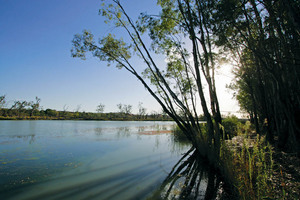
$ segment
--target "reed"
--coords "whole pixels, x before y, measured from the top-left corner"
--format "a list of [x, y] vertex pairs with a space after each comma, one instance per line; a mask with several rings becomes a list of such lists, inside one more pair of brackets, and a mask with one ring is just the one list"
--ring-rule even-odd
[[223, 141], [220, 155], [221, 159], [221, 163], [226, 180], [231, 182], [241, 199], [273, 199], [273, 188], [271, 183], [273, 171], [274, 164], [272, 156], [273, 156], [273, 150], [271, 145], [265, 141], [265, 139], [258, 136], [257, 135], [256, 139], [244, 138], [241, 144], [237, 142], [227, 142]]

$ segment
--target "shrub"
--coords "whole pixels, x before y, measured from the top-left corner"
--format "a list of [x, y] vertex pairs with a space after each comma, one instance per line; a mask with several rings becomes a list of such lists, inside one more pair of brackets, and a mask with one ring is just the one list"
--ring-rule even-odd
[[238, 135], [239, 130], [242, 124], [241, 123], [237, 117], [235, 116], [230, 116], [225, 118], [224, 118], [222, 122], [222, 124], [224, 128], [226, 136], [226, 139], [230, 139], [235, 136]]
[[176, 142], [189, 142], [188, 138], [186, 136], [180, 128], [176, 125], [174, 125], [172, 129], [173, 136], [173, 140]]

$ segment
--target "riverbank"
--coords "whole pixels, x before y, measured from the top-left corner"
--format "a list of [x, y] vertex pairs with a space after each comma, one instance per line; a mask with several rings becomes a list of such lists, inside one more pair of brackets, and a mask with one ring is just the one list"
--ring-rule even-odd
[[231, 140], [227, 140], [223, 147], [221, 159], [224, 163], [224, 167], [228, 168], [224, 170], [224, 174], [227, 179], [234, 184], [234, 187], [238, 192], [241, 199], [295, 199], [300, 199], [300, 159], [296, 154], [284, 152], [266, 142], [264, 137], [256, 136], [253, 131], [252, 134], [247, 134], [235, 136]]
[[[253, 200], [260, 199], [300, 199], [300, 158], [294, 153], [290, 153], [284, 152], [275, 146], [266, 141], [265, 136], [256, 134], [255, 129], [250, 123], [249, 121], [245, 122], [231, 117], [223, 119], [223, 126], [225, 133], [224, 137], [227, 139], [221, 141], [220, 158], [220, 162], [217, 166], [219, 172], [229, 189], [237, 199]], [[187, 141], [186, 137], [185, 137], [178, 128], [174, 131], [177, 140], [183, 140]]]
[[153, 118], [142, 119], [132, 118], [75, 118], [57, 117], [49, 117], [43, 116], [25, 117], [4, 117], [0, 116], [0, 120], [74, 120], [93, 121], [174, 121], [171, 119]]
[[36, 110], [24, 109], [22, 110], [16, 109], [0, 108], [0, 120], [88, 120], [111, 121], [173, 121], [168, 115], [162, 113], [140, 114], [135, 114], [119, 112], [102, 113], [86, 112], [73, 111], [75, 112], [68, 111], [59, 111], [51, 109], [41, 110]]

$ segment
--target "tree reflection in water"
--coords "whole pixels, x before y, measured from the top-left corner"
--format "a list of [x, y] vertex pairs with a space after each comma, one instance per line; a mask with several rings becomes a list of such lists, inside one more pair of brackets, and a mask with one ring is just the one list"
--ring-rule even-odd
[[215, 199], [224, 200], [231, 199], [235, 199], [234, 197], [229, 195], [224, 189], [224, 184], [213, 168], [204, 160], [194, 148], [191, 148], [177, 163], [173, 168], [160, 187], [149, 199], [196, 199], [203, 199], [208, 200]]

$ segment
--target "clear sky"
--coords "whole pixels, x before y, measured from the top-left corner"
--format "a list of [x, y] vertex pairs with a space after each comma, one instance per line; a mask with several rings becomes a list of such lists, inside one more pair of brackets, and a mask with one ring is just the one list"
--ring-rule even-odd
[[[60, 110], [66, 105], [70, 111], [75, 110], [80, 105], [82, 111], [95, 111], [97, 105], [102, 102], [105, 106], [105, 112], [117, 111], [117, 103], [132, 104], [136, 113], [138, 102], [142, 102], [148, 112], [161, 110], [159, 106], [138, 81], [126, 71], [117, 69], [113, 67], [107, 67], [106, 63], [98, 61], [92, 58], [84, 61], [71, 57], [70, 51], [74, 34], [81, 33], [84, 28], [90, 30], [97, 36], [103, 36], [110, 32], [112, 28], [103, 23], [104, 19], [97, 14], [101, 4], [101, 0], [0, 0], [0, 95], [6, 95], [8, 100], [21, 100], [32, 101], [37, 95], [41, 100], [41, 105], [45, 108]], [[231, 96], [224, 87], [226, 83], [230, 83], [230, 74], [228, 69], [221, 71], [217, 83], [222, 111], [238, 111], [237, 102], [232, 101]], [[123, 0], [124, 4], [130, 15], [136, 16], [141, 12], [156, 13], [156, 0]]]

